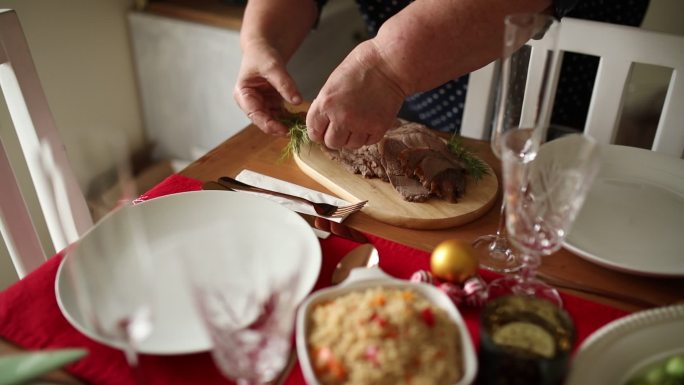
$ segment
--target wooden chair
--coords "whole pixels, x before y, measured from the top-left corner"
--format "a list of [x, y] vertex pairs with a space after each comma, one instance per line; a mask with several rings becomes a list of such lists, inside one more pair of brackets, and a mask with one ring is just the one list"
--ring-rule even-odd
[[[4, 241], [19, 277], [23, 277], [44, 262], [46, 258], [65, 247], [92, 226], [92, 220], [84, 197], [71, 170], [64, 146], [61, 141], [38, 77], [29, 49], [16, 13], [12, 10], [0, 10], [0, 83], [15, 131], [3, 128], [0, 155], [0, 208], [1, 215], [0, 228]], [[46, 227], [50, 239], [42, 242], [37, 230], [41, 226]], [[9, 156], [6, 150], [18, 145], [20, 156]], [[37, 208], [29, 209], [37, 199]]]
[[[584, 130], [584, 133], [593, 137], [603, 144], [614, 143], [623, 106], [626, 89], [634, 62], [672, 68], [672, 73], [651, 150], [681, 158], [684, 152], [684, 81], [684, 36], [673, 35], [649, 31], [638, 28], [570, 18], [564, 18], [561, 23], [561, 29], [558, 44], [561, 53], [570, 52], [598, 56], [600, 60]], [[461, 132], [463, 136], [481, 139], [489, 139], [496, 91], [497, 61], [470, 74]], [[543, 56], [539, 51], [544, 42], [531, 40], [532, 56]], [[562, 60], [558, 60], [554, 72], [554, 93]]]

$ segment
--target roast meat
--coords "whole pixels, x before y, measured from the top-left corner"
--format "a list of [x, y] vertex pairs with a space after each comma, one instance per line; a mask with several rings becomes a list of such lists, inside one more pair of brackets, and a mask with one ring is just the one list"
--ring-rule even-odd
[[323, 147], [323, 151], [332, 159], [338, 162], [351, 172], [370, 178], [379, 178], [390, 183], [405, 200], [413, 202], [422, 202], [434, 196], [454, 203], [465, 193], [466, 183], [466, 171], [461, 161], [450, 151], [445, 141], [424, 125], [412, 122], [398, 121], [397, 125], [386, 133], [378, 143], [353, 150], [333, 150]]

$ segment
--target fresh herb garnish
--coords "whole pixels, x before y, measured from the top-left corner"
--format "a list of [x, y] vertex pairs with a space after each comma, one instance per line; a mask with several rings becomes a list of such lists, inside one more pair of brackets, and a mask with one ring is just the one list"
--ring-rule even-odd
[[302, 146], [312, 143], [307, 133], [307, 129], [305, 119], [305, 115], [301, 113], [298, 114], [294, 113], [284, 113], [278, 120], [289, 129], [289, 142], [281, 152], [280, 161], [283, 161], [291, 157], [295, 154], [299, 154], [301, 150]]
[[450, 151], [463, 162], [467, 173], [477, 181], [481, 180], [485, 176], [490, 174], [490, 170], [488, 166], [485, 162], [475, 155], [475, 151], [469, 148], [463, 144], [461, 137], [454, 134], [450, 139], [447, 145]]

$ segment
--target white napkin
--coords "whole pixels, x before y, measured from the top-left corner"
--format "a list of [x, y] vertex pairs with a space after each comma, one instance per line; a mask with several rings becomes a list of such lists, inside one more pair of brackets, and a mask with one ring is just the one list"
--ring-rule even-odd
[[[238, 174], [235, 179], [248, 184], [280, 192], [305, 198], [312, 201], [331, 204], [339, 206], [349, 205], [351, 203], [336, 197], [292, 183], [275, 178], [249, 170], [245, 169]], [[291, 210], [299, 212], [318, 216], [311, 206], [303, 203], [296, 202], [283, 198], [261, 193], [246, 192], [252, 194], [256, 194], [272, 200]], [[331, 234], [320, 230], [314, 229], [314, 231], [319, 238], [326, 238]], [[347, 216], [335, 218], [325, 218], [337, 222], [342, 222]]]

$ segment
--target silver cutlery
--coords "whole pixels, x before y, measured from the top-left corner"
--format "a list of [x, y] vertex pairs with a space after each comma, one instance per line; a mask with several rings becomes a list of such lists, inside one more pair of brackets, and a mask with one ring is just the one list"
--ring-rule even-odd
[[223, 176], [218, 179], [219, 183], [234, 190], [238, 190], [254, 192], [267, 194], [292, 200], [307, 204], [313, 207], [313, 208], [318, 215], [329, 217], [343, 217], [358, 211], [364, 207], [367, 201], [363, 201], [346, 206], [338, 206], [326, 203], [314, 202], [304, 198], [284, 193], [253, 186], [229, 177]]
[[[295, 213], [299, 215], [313, 228], [323, 231], [360, 243], [368, 243], [370, 242], [366, 236], [361, 232], [341, 223], [335, 222], [318, 216], [295, 212]], [[235, 191], [235, 190], [223, 184], [213, 181], [208, 181], [203, 183], [202, 190], [212, 190]]]
[[299, 215], [313, 228], [323, 231], [360, 243], [370, 243], [369, 239], [362, 233], [342, 223], [335, 222], [318, 216], [295, 212]]
[[359, 267], [371, 267], [379, 265], [379, 257], [377, 249], [370, 242], [356, 247], [345, 255], [336, 266], [332, 276], [331, 283], [336, 285], [345, 280], [348, 276], [352, 269]]

